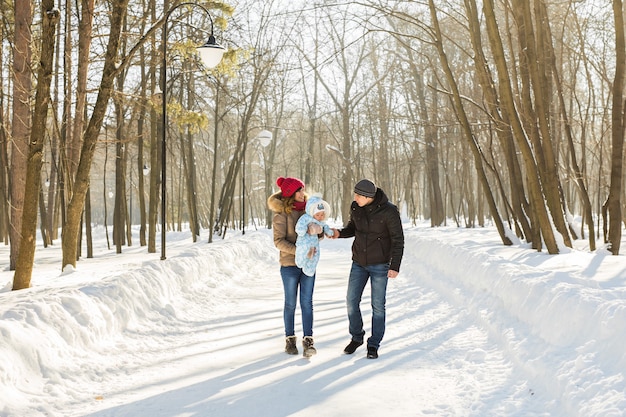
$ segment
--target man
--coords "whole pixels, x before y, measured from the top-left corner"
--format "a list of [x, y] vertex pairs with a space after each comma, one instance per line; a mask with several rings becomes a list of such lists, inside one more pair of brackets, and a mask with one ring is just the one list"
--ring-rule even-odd
[[347, 291], [347, 309], [349, 321], [349, 331], [352, 337], [351, 341], [344, 349], [344, 354], [352, 354], [363, 344], [365, 334], [360, 306], [363, 292], [369, 278], [370, 279], [372, 314], [372, 334], [367, 340], [367, 359], [378, 359], [378, 350], [385, 331], [385, 315], [386, 293], [388, 278], [394, 278], [398, 275], [404, 248], [404, 236], [400, 217], [397, 207], [390, 202], [384, 192], [371, 181], [364, 178], [356, 184], [354, 190], [354, 200], [351, 206], [350, 220], [344, 229], [334, 231], [334, 238], [345, 238], [354, 237], [352, 248], [352, 262]]

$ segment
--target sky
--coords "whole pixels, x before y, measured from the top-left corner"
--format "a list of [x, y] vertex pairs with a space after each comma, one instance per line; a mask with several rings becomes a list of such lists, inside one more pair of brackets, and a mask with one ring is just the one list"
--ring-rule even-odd
[[[314, 297], [314, 338], [318, 354], [309, 359], [284, 353], [283, 300], [277, 253], [269, 229], [233, 231], [209, 245], [206, 230], [194, 244], [188, 232], [167, 233], [167, 260], [138, 246], [124, 247], [122, 255], [108, 249], [102, 228], [94, 232], [94, 259], [80, 259], [76, 269], [60, 272], [60, 243], [47, 249], [38, 243], [31, 289], [10, 292], [13, 273], [8, 270], [9, 246], [0, 248], [0, 417], [127, 417], [253, 417], [472, 416], [512, 416], [599, 417], [626, 416], [626, 263], [623, 255], [613, 257], [604, 247], [590, 253], [584, 241], [576, 241], [574, 250], [562, 247], [559, 256], [536, 251], [517, 239], [512, 246], [503, 246], [494, 227], [472, 229], [452, 227], [432, 228], [405, 222], [405, 253], [399, 276], [389, 282], [387, 297], [387, 330], [376, 359], [367, 359], [364, 345], [351, 356], [341, 353], [350, 339], [345, 304], [352, 239], [322, 240]], [[371, 332], [368, 284], [362, 303], [366, 336]], [[302, 330], [299, 308], [295, 317], [300, 353]]]

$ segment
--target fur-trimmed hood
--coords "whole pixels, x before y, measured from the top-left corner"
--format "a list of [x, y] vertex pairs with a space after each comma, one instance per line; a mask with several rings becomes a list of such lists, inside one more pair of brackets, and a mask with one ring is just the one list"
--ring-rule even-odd
[[284, 212], [284, 208], [282, 196], [280, 191], [278, 191], [270, 196], [267, 201], [268, 208], [273, 212], [276, 213], [282, 213]]

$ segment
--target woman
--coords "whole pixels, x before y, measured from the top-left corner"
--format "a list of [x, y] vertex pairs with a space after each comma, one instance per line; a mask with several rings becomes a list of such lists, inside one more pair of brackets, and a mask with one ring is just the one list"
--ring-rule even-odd
[[274, 212], [272, 225], [274, 243], [280, 252], [279, 261], [284, 290], [284, 309], [283, 313], [286, 341], [285, 352], [293, 355], [298, 354], [295, 332], [295, 314], [298, 292], [300, 292], [300, 302], [303, 330], [303, 355], [308, 358], [316, 353], [312, 336], [313, 318], [313, 303], [312, 299], [315, 280], [315, 275], [307, 276], [296, 264], [295, 259], [297, 235], [295, 231], [295, 226], [298, 220], [305, 210], [307, 196], [304, 190], [305, 186], [301, 180], [291, 177], [280, 177], [275, 181], [280, 190], [268, 198], [268, 208]]

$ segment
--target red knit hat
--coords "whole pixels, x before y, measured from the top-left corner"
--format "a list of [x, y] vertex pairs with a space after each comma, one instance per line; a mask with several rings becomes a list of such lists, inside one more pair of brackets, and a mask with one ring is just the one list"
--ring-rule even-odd
[[280, 187], [281, 191], [283, 197], [288, 198], [292, 196], [297, 190], [305, 187], [304, 183], [300, 180], [296, 178], [292, 177], [280, 177], [276, 179], [276, 184]]

